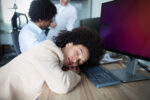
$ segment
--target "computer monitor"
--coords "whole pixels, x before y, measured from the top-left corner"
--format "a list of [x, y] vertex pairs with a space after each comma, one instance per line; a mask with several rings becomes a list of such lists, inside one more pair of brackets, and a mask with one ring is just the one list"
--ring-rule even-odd
[[[108, 50], [125, 54], [133, 58], [138, 58], [146, 60], [150, 60], [150, 0], [113, 0], [115, 1], [104, 3], [102, 5], [101, 15], [100, 30], [100, 36], [103, 40], [105, 48], [106, 49]], [[134, 81], [137, 80], [148, 79], [149, 77], [144, 76], [136, 72], [137, 59], [130, 59], [130, 61], [128, 64], [126, 69], [122, 69], [114, 70], [111, 72], [114, 74], [121, 80], [124, 82]]]

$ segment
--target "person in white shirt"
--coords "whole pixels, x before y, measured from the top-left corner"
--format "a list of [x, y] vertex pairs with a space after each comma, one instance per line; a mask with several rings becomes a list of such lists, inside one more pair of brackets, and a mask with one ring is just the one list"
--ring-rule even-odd
[[[50, 90], [56, 93], [62, 94], [67, 93], [73, 89], [80, 82], [81, 78], [80, 74], [80, 70], [79, 68], [87, 67], [91, 67], [99, 64], [99, 62], [103, 54], [103, 48], [101, 40], [98, 33], [94, 31], [87, 28], [83, 28], [82, 27], [74, 29], [71, 31], [64, 31], [55, 38], [55, 43], [49, 40], [46, 40], [31, 48], [27, 51], [21, 54], [5, 65], [0, 68], [0, 100], [37, 100], [37, 99], [41, 93], [44, 85], [46, 84]], [[64, 66], [66, 67], [64, 70]]]
[[54, 20], [50, 25], [50, 30], [47, 36], [47, 39], [52, 40], [53, 40], [53, 37], [58, 35], [58, 33], [62, 30], [66, 30], [71, 31], [74, 27], [75, 22], [77, 19], [77, 12], [75, 7], [70, 4], [70, 0], [60, 0], [60, 4], [57, 4], [57, 6], [56, 4], [57, 12], [56, 16]]
[[20, 32], [19, 35], [19, 42], [20, 50], [22, 53], [26, 51], [33, 46], [39, 43], [44, 40], [46, 40], [45, 29], [49, 27], [50, 23], [51, 23], [53, 18], [56, 14], [56, 8], [54, 4], [49, 1], [51, 0], [33, 0], [31, 3], [29, 11], [29, 16], [31, 19], [31, 21], [25, 26], [23, 28]]

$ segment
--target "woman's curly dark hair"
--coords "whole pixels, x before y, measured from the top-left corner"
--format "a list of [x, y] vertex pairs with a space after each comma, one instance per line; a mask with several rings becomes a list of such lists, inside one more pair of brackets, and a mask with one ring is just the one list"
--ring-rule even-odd
[[103, 44], [98, 33], [94, 30], [90, 29], [86, 27], [78, 27], [80, 28], [76, 28], [71, 31], [61, 31], [58, 36], [54, 37], [54, 41], [56, 44], [58, 46], [62, 48], [65, 47], [66, 44], [70, 42], [73, 42], [75, 44], [80, 44], [86, 46], [88, 48], [90, 56], [88, 61], [79, 67], [83, 66], [82, 67], [86, 66], [84, 67], [87, 67], [99, 65], [99, 61], [100, 61], [104, 53], [103, 46]]
[[52, 20], [52, 18], [56, 15], [57, 11], [55, 5], [49, 0], [33, 0], [31, 3], [29, 10], [29, 16], [33, 22], [37, 22], [40, 20], [38, 19], [45, 20]]

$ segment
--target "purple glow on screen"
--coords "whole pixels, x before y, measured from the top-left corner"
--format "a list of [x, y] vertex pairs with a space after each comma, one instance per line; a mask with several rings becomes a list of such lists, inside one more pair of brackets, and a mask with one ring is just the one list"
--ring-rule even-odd
[[129, 54], [150, 59], [150, 0], [116, 0], [116, 1], [105, 3], [102, 6], [101, 20], [100, 31], [100, 35], [101, 37], [104, 41], [105, 47], [109, 49], [118, 51]]

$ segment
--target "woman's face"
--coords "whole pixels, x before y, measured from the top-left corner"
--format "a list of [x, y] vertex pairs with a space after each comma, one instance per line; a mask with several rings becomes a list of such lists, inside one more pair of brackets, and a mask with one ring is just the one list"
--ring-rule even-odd
[[76, 67], [83, 64], [84, 63], [89, 59], [89, 52], [87, 48], [87, 47], [84, 46], [79, 44], [78, 45], [74, 45], [71, 41], [71, 43], [67, 43], [65, 47], [63, 49], [62, 47], [62, 51], [64, 55], [64, 66], [69, 67]]
[[63, 6], [65, 6], [71, 1], [69, 0], [60, 0], [60, 4]]
[[39, 27], [43, 29], [48, 28], [49, 27], [51, 22], [53, 21], [49, 20], [40, 20], [39, 22], [40, 26]]

